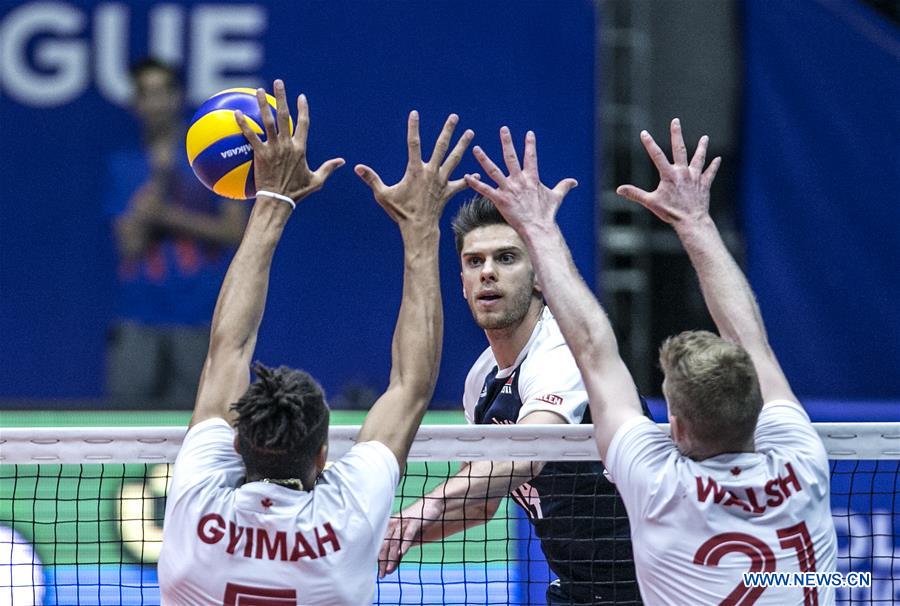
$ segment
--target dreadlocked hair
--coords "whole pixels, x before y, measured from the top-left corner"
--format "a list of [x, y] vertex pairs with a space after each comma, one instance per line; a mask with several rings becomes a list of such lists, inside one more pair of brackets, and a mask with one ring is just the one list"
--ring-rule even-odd
[[270, 368], [258, 362], [252, 366], [257, 380], [250, 385], [246, 392], [231, 408], [237, 413], [236, 427], [240, 451], [249, 475], [274, 479], [303, 478], [314, 464], [317, 455], [327, 438], [330, 414], [321, 386], [306, 372], [286, 367]]

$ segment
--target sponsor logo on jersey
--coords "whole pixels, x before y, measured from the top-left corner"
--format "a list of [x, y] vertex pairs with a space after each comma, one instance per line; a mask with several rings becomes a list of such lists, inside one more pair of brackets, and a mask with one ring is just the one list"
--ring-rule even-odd
[[547, 394], [536, 398], [539, 401], [541, 401], [551, 405], [558, 406], [564, 404], [564, 398], [558, 395], [554, 394]]

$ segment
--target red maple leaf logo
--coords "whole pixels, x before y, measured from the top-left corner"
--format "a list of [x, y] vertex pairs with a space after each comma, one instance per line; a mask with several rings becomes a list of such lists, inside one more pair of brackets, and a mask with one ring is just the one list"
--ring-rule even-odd
[[265, 508], [267, 509], [271, 507], [274, 503], [273, 502], [270, 498], [266, 497], [261, 501], [261, 505]]
[[740, 467], [736, 466], [730, 470], [731, 474], [735, 476], [740, 475], [741, 471], [742, 471]]

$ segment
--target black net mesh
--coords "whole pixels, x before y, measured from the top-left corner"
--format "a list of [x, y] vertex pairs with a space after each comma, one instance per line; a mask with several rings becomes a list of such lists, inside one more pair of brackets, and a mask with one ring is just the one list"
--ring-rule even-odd
[[[155, 564], [160, 551], [166, 487], [172, 466], [163, 464], [0, 465], [0, 604], [128, 605], [160, 603]], [[631, 557], [625, 539], [607, 536], [621, 512], [610, 495], [572, 490], [581, 481], [590, 486], [595, 480], [588, 461], [556, 474], [540, 488], [542, 510], [536, 513], [525, 489], [514, 498], [504, 498], [486, 524], [484, 500], [465, 498], [468, 530], [410, 549], [398, 570], [378, 582], [377, 604], [546, 604], [548, 590], [563, 604], [566, 595], [610, 590], [609, 580], [627, 580]], [[838, 590], [838, 604], [900, 604], [900, 512], [898, 498], [900, 462], [893, 460], [869, 461], [832, 461], [832, 511], [839, 536], [839, 571], [872, 572], [872, 587]], [[410, 463], [400, 487], [395, 508], [398, 513], [460, 470], [460, 462]], [[635, 603], [625, 593], [614, 596], [619, 604]], [[555, 556], [552, 568], [547, 563], [543, 549]], [[561, 576], [564, 583], [559, 587], [550, 583]]]

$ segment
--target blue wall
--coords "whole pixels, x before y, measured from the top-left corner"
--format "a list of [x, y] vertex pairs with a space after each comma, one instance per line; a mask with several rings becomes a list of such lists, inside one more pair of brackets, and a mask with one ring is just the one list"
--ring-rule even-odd
[[743, 194], [750, 273], [774, 347], [796, 392], [806, 396], [848, 398], [900, 398], [900, 107], [900, 29], [856, 2], [822, 0], [815, 2], [745, 2], [746, 77], [743, 146]]
[[[306, 92], [311, 106], [310, 154], [313, 164], [337, 155], [375, 167], [387, 181], [399, 178], [405, 165], [405, 120], [410, 108], [421, 111], [423, 141], [433, 141], [447, 113], [457, 112], [489, 154], [499, 153], [498, 128], [507, 123], [518, 138], [530, 127], [538, 133], [542, 175], [549, 183], [571, 175], [581, 182], [561, 212], [561, 220], [583, 274], [593, 277], [593, 204], [594, 10], [592, 2], [491, 2], [448, 0], [426, 2], [295, 2], [285, 0], [254, 4], [177, 2], [63, 3], [48, 12], [38, 2], [0, 8], [0, 35], [20, 45], [0, 59], [0, 120], [5, 143], [0, 154], [0, 251], [0, 398], [86, 398], [101, 396], [105, 331], [111, 316], [114, 291], [114, 250], [102, 206], [106, 155], [135, 144], [139, 135], [134, 121], [121, 104], [125, 65], [153, 48], [183, 61], [193, 102], [230, 85], [254, 85], [283, 77], [291, 94]], [[396, 229], [348, 166], [296, 211], [275, 260], [269, 302], [256, 353], [261, 361], [302, 366], [318, 377], [332, 396], [351, 383], [387, 384], [390, 341], [401, 292], [401, 242]], [[448, 329], [437, 399], [459, 400], [466, 371], [486, 344], [463, 302], [449, 220], [459, 202], [451, 202], [443, 228], [442, 275]], [[47, 50], [61, 47], [73, 63], [62, 67], [42, 64]], [[477, 169], [469, 155], [458, 172]], [[29, 31], [26, 16], [44, 23]]]

